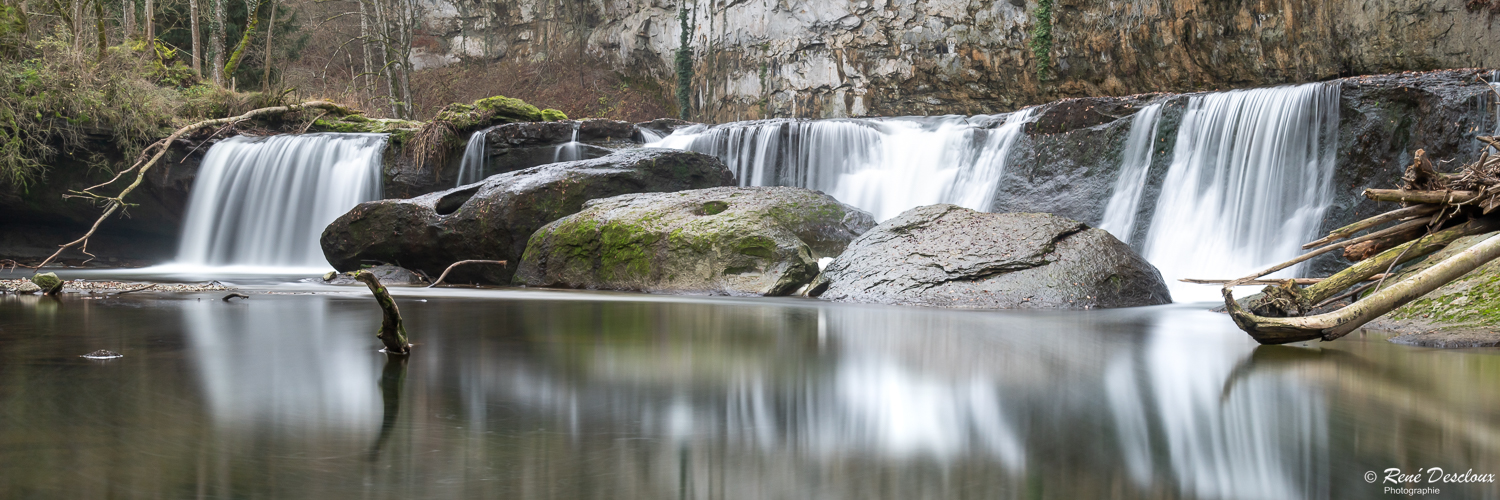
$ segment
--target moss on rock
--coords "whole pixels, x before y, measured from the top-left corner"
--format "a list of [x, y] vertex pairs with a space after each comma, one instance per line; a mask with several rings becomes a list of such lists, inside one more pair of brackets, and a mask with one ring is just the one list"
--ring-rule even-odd
[[531, 237], [515, 278], [517, 283], [536, 286], [646, 291], [660, 293], [699, 293], [740, 295], [786, 295], [797, 291], [818, 275], [818, 258], [836, 256], [856, 237], [874, 225], [870, 215], [818, 192], [792, 187], [724, 187], [670, 193], [625, 195], [588, 202], [582, 211], [541, 228]]
[[548, 108], [541, 111], [542, 115], [544, 121], [564, 121], [569, 119], [567, 115], [560, 110]]
[[[1416, 300], [1396, 309], [1367, 325], [1371, 329], [1400, 333], [1391, 342], [1430, 347], [1451, 348], [1474, 347], [1500, 347], [1500, 259], [1488, 263]], [[1461, 238], [1444, 249], [1402, 270], [1387, 280], [1388, 284], [1407, 278], [1492, 236], [1500, 236], [1499, 232]]]

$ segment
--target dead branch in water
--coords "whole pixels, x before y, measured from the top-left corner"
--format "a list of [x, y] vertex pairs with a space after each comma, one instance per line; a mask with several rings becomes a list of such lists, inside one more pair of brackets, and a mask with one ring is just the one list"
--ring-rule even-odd
[[488, 264], [494, 264], [504, 266], [508, 264], [507, 261], [499, 260], [462, 260], [454, 263], [447, 267], [440, 275], [438, 279], [432, 282], [427, 288], [434, 287], [443, 282], [447, 275], [456, 267], [461, 265], [481, 263]]
[[383, 312], [383, 321], [377, 336], [384, 344], [386, 352], [390, 354], [408, 354], [410, 347], [399, 310], [394, 300], [372, 272], [361, 270], [354, 273], [354, 279], [366, 284], [374, 295]]
[[[127, 205], [123, 200], [142, 183], [148, 170], [160, 161], [169, 149], [171, 144], [183, 136], [203, 128], [219, 125], [233, 124], [260, 117], [299, 111], [306, 109], [322, 109], [346, 113], [352, 113], [347, 109], [329, 101], [311, 101], [306, 103], [255, 109], [238, 116], [200, 121], [177, 129], [173, 134], [150, 145], [142, 154], [143, 159], [108, 182], [87, 188], [81, 191], [73, 191], [64, 197], [84, 198], [105, 204], [105, 210], [86, 233], [78, 239], [60, 246], [58, 250], [35, 268], [39, 270], [68, 249], [81, 245], [86, 254], [87, 243], [106, 219]], [[134, 171], [136, 175], [135, 180], [113, 196], [98, 195], [92, 190], [110, 185], [129, 171]], [[154, 149], [155, 154], [146, 159], [146, 153]]]

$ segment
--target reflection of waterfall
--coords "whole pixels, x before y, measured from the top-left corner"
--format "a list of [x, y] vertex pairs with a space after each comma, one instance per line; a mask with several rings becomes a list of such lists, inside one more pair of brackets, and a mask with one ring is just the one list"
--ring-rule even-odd
[[373, 436], [380, 421], [381, 402], [375, 382], [378, 371], [376, 345], [366, 333], [375, 329], [378, 321], [363, 310], [346, 314], [329, 311], [329, 301], [321, 300], [276, 299], [268, 296], [259, 302], [226, 307], [217, 301], [184, 302], [182, 306], [190, 349], [214, 423], [222, 427], [251, 427], [268, 424], [277, 427], [318, 427]]
[[484, 178], [488, 160], [487, 143], [487, 136], [491, 128], [474, 132], [469, 138], [462, 158], [457, 178], [457, 186], [462, 186], [478, 182]]
[[1030, 109], [1007, 115], [992, 116], [853, 120], [771, 120], [684, 128], [652, 145], [696, 151], [720, 157], [736, 174], [742, 185], [789, 185], [825, 191], [840, 200], [870, 211], [881, 221], [913, 207], [937, 203], [952, 203], [980, 210], [989, 210], [1011, 147], [1031, 115]]
[[[1153, 471], [1152, 457], [1166, 455], [1166, 465], [1185, 498], [1319, 498], [1328, 496], [1328, 423], [1331, 417], [1321, 392], [1305, 387], [1295, 374], [1262, 374], [1237, 382], [1227, 394], [1224, 389], [1238, 362], [1247, 356], [1243, 339], [1214, 338], [1199, 331], [1203, 323], [1186, 314], [1169, 318], [1160, 318], [1137, 369], [1134, 359], [1122, 356], [1111, 361], [1105, 381], [1123, 455], [1132, 479], [1145, 489], [1151, 483]], [[1155, 411], [1148, 413], [1145, 393], [1154, 399]], [[1156, 416], [1156, 426], [1147, 425], [1147, 415]]]
[[[1160, 269], [1178, 301], [1217, 300], [1219, 290], [1177, 282], [1181, 278], [1212, 278], [1240, 276], [1299, 254], [1300, 243], [1314, 238], [1331, 199], [1338, 126], [1339, 84], [1311, 84], [1297, 86], [1217, 93], [1192, 97], [1181, 121], [1172, 160], [1161, 189], [1142, 254]], [[1296, 274], [1297, 267], [1282, 274]]]
[[1162, 104], [1153, 104], [1145, 107], [1133, 115], [1130, 129], [1123, 155], [1123, 161], [1102, 221], [1098, 226], [1108, 231], [1121, 240], [1131, 242], [1136, 227], [1138, 207], [1145, 189], [1156, 143], [1157, 127], [1161, 114]]
[[386, 140], [383, 134], [327, 134], [271, 136], [267, 138], [235, 137], [217, 143], [206, 154], [192, 192], [177, 259], [181, 265], [233, 265], [328, 268], [317, 240], [325, 226], [359, 203], [380, 197], [380, 163]]

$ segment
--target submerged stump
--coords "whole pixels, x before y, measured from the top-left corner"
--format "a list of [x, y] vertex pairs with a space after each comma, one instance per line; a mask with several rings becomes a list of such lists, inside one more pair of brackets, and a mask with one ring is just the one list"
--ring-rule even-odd
[[408, 354], [410, 346], [398, 308], [394, 300], [372, 272], [361, 270], [354, 274], [355, 279], [367, 285], [374, 295], [383, 312], [383, 322], [376, 336], [384, 343], [386, 353], [397, 354]]

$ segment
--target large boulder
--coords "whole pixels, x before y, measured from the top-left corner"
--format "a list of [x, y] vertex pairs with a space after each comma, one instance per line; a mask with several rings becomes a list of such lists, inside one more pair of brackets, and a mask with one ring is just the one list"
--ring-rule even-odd
[[660, 194], [632, 194], [587, 202], [583, 211], [547, 225], [532, 236], [514, 281], [532, 286], [645, 291], [659, 293], [696, 293], [738, 295], [787, 295], [800, 289], [817, 275], [819, 258], [838, 256], [852, 240], [875, 225], [871, 215], [820, 192], [790, 187], [724, 187]]
[[808, 294], [835, 301], [961, 308], [1007, 309], [1016, 308], [1079, 309], [1140, 306], [1171, 303], [1170, 295], [1158, 271], [1131, 249], [1105, 231], [1050, 214], [1022, 213], [984, 213], [952, 205], [933, 205], [912, 209], [876, 227], [851, 243], [846, 251], [832, 262], [814, 284]]
[[733, 175], [717, 158], [687, 151], [647, 148], [620, 152], [596, 159], [551, 164], [492, 176], [479, 183], [403, 200], [385, 200], [363, 203], [331, 223], [320, 237], [327, 260], [339, 271], [355, 271], [363, 263], [390, 263], [436, 276], [454, 261], [473, 259], [510, 261], [508, 266], [472, 265], [456, 268], [446, 281], [509, 283], [530, 235], [543, 225], [579, 211], [588, 200], [631, 193], [668, 192], [734, 184]]

